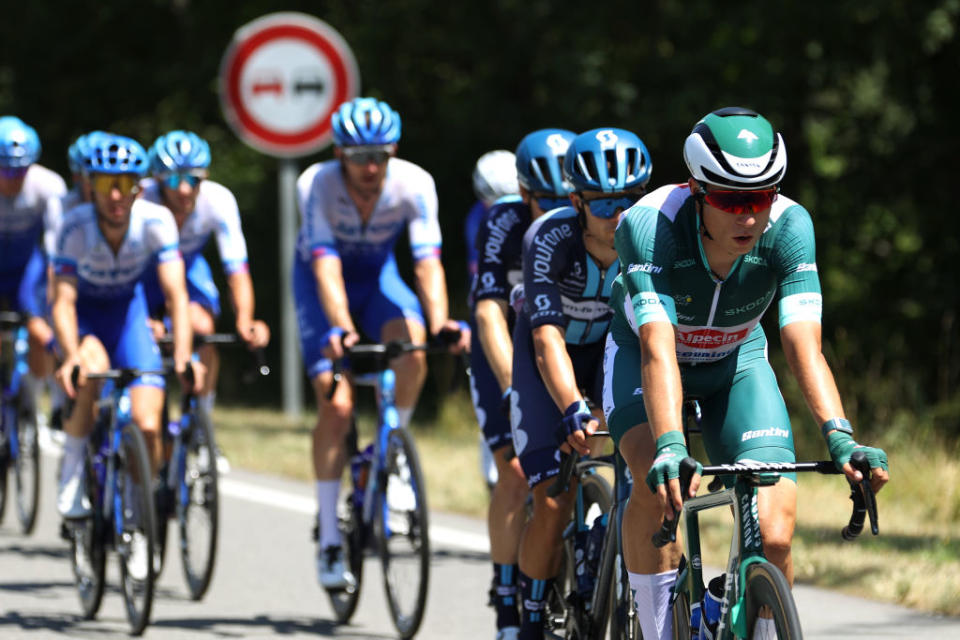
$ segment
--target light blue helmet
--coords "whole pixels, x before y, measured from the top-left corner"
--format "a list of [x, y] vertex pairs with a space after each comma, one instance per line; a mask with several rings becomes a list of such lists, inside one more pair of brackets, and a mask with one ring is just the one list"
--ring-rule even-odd
[[331, 121], [335, 146], [382, 145], [393, 144], [399, 141], [401, 133], [401, 120], [399, 114], [386, 103], [373, 98], [356, 98], [340, 105], [333, 115]]
[[572, 141], [565, 157], [564, 176], [572, 185], [575, 191], [587, 190], [607, 193], [623, 191], [645, 187], [652, 174], [652, 161], [648, 150], [638, 136], [624, 129], [612, 128], [598, 128], [580, 134]]
[[141, 176], [146, 174], [148, 167], [148, 160], [147, 153], [140, 143], [131, 138], [114, 134], [95, 132], [99, 135], [90, 134], [85, 138], [89, 146], [87, 154], [84, 160], [84, 170], [89, 173], [118, 174], [135, 174]]
[[1, 116], [0, 121], [0, 167], [9, 168], [20, 168], [27, 167], [37, 161], [41, 152], [41, 146], [39, 138], [35, 130], [17, 117], [13, 116]]
[[516, 149], [516, 162], [519, 184], [528, 191], [535, 193], [544, 193], [565, 196], [572, 190], [570, 184], [564, 179], [563, 170], [564, 158], [570, 144], [577, 135], [569, 130], [549, 128], [534, 131], [523, 138]]
[[86, 170], [85, 163], [85, 159], [89, 153], [91, 140], [95, 140], [98, 136], [107, 135], [104, 131], [95, 130], [86, 134], [80, 135], [70, 146], [67, 151], [68, 165], [71, 173], [80, 173]]
[[193, 132], [178, 130], [173, 130], [157, 138], [149, 150], [150, 171], [154, 174], [195, 169], [204, 169], [209, 167], [211, 159], [210, 149], [208, 143]]

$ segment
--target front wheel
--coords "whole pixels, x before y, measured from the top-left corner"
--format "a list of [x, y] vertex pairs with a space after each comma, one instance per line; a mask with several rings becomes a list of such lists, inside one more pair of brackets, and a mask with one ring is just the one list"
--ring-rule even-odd
[[17, 426], [18, 454], [13, 463], [15, 477], [17, 513], [22, 533], [30, 535], [36, 522], [38, 507], [40, 472], [40, 451], [35, 411], [29, 406], [23, 406], [19, 412], [19, 418]]
[[[105, 538], [106, 524], [102, 516], [102, 511], [96, 507], [90, 517], [77, 521], [68, 522], [63, 525], [68, 533], [71, 544], [71, 565], [84, 619], [92, 619], [96, 616], [102, 601], [105, 583], [105, 571], [106, 549]], [[91, 505], [98, 505], [95, 484], [95, 474], [88, 457], [85, 462], [86, 468], [85, 477], [87, 495]]]
[[121, 589], [123, 594], [132, 635], [141, 635], [148, 623], [151, 612], [155, 578], [154, 555], [156, 540], [155, 506], [153, 497], [151, 469], [144, 437], [136, 425], [132, 423], [123, 426], [116, 470], [115, 519], [117, 549], [120, 556]]
[[218, 526], [218, 475], [214, 434], [209, 415], [199, 409], [194, 415], [194, 422], [185, 442], [184, 473], [179, 485], [174, 488], [177, 494], [177, 509], [181, 540], [182, 563], [189, 592], [192, 600], [199, 600], [209, 587], [214, 567], [217, 546]]
[[628, 576], [623, 559], [620, 538], [618, 511], [613, 509], [610, 516], [602, 566], [605, 572], [603, 575], [609, 576], [609, 636], [603, 636], [613, 640], [640, 640], [642, 635], [636, 613]]
[[326, 589], [327, 593], [339, 624], [345, 624], [349, 622], [355, 612], [359, 600], [363, 577], [362, 575], [365, 541], [364, 530], [360, 508], [354, 504], [352, 497], [348, 494], [341, 504], [341, 508], [338, 514], [338, 526], [340, 533], [344, 558], [354, 578], [354, 582], [346, 587], [339, 589]]
[[671, 611], [673, 630], [673, 636], [675, 640], [688, 640], [691, 636], [691, 608], [689, 600], [689, 596], [687, 592], [683, 591], [678, 593], [673, 603]]
[[425, 485], [416, 449], [412, 437], [407, 430], [400, 428], [390, 431], [385, 456], [385, 466], [380, 475], [377, 500], [378, 516], [378, 545], [383, 568], [386, 595], [392, 618], [401, 638], [411, 638], [418, 630], [424, 613], [429, 577], [430, 548], [428, 530], [428, 513]]
[[766, 609], [767, 616], [772, 615], [776, 631], [776, 637], [780, 640], [802, 640], [802, 632], [796, 607], [788, 581], [778, 567], [766, 562], [752, 564], [747, 570], [745, 596], [746, 616], [748, 637], [762, 640], [763, 636], [755, 634], [756, 625], [762, 609]]

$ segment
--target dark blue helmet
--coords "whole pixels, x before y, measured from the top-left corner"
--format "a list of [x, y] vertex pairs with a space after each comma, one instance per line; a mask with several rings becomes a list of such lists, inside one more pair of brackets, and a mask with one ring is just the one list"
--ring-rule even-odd
[[37, 161], [41, 152], [41, 146], [39, 138], [35, 130], [15, 116], [2, 116], [0, 120], [0, 167], [13, 169], [27, 167]]
[[564, 175], [576, 191], [618, 192], [645, 187], [650, 178], [652, 171], [652, 161], [648, 150], [638, 136], [624, 129], [612, 128], [597, 128], [578, 135], [571, 143], [564, 160]]
[[84, 161], [84, 170], [89, 173], [118, 174], [135, 174], [144, 177], [148, 168], [148, 160], [147, 153], [140, 143], [131, 138], [114, 134], [104, 133], [97, 135], [90, 134], [87, 138], [89, 145], [88, 153]]
[[564, 157], [571, 142], [577, 136], [572, 131], [551, 128], [534, 131], [523, 138], [516, 149], [516, 162], [519, 184], [528, 191], [535, 193], [546, 193], [561, 196], [567, 195], [571, 190], [570, 184], [564, 180], [563, 169]]
[[331, 120], [335, 146], [384, 145], [393, 144], [399, 141], [401, 133], [401, 118], [387, 103], [371, 98], [356, 98], [340, 105]]
[[193, 132], [178, 130], [174, 130], [158, 137], [150, 148], [148, 154], [151, 173], [156, 174], [197, 169], [204, 169], [209, 167], [211, 160], [210, 148], [206, 141]]

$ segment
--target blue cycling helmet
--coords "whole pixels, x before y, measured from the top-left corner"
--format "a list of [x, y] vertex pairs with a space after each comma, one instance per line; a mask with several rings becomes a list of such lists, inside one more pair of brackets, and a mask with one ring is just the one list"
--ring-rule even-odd
[[35, 130], [17, 117], [13, 116], [2, 116], [0, 120], [0, 167], [9, 168], [20, 168], [27, 167], [37, 161], [41, 152], [41, 146], [39, 138]]
[[523, 138], [516, 149], [516, 162], [519, 184], [528, 191], [535, 193], [546, 193], [561, 196], [567, 195], [572, 189], [570, 183], [564, 179], [563, 170], [564, 158], [570, 144], [577, 135], [571, 131], [551, 128], [534, 131]]
[[106, 135], [103, 131], [96, 130], [79, 136], [70, 146], [67, 153], [68, 163], [69, 168], [72, 173], [80, 173], [86, 170], [85, 163], [85, 159], [89, 153], [91, 141], [95, 139], [99, 136]]
[[356, 98], [340, 105], [333, 115], [331, 121], [335, 146], [382, 145], [393, 144], [399, 141], [401, 133], [401, 120], [399, 114], [386, 103], [372, 98]]
[[150, 148], [148, 153], [151, 172], [155, 174], [195, 169], [204, 169], [209, 167], [211, 159], [210, 149], [208, 143], [193, 132], [178, 130], [174, 130], [158, 137]]
[[98, 135], [90, 134], [86, 137], [89, 145], [88, 153], [84, 159], [84, 168], [87, 173], [120, 174], [135, 174], [144, 177], [148, 168], [148, 160], [147, 153], [140, 143], [130, 137], [107, 133], [103, 133]]
[[652, 171], [652, 161], [648, 150], [638, 136], [624, 129], [612, 128], [597, 128], [578, 135], [571, 143], [564, 160], [564, 176], [572, 184], [575, 191], [587, 190], [607, 193], [624, 191], [644, 187], [650, 179]]

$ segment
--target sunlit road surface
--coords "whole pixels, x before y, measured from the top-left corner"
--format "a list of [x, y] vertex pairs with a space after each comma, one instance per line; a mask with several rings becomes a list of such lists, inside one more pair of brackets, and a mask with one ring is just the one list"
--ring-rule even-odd
[[[175, 528], [171, 526], [166, 567], [159, 583], [147, 638], [366, 638], [396, 638], [385, 602], [379, 560], [367, 557], [361, 601], [351, 625], [337, 626], [325, 594], [315, 581], [314, 546], [309, 536], [315, 507], [311, 485], [235, 470], [221, 480], [221, 531], [216, 569], [210, 589], [202, 602], [189, 601], [181, 569]], [[55, 454], [43, 456], [41, 512], [34, 535], [26, 539], [17, 533], [14, 511], [9, 503], [0, 531], [0, 638], [127, 638], [128, 630], [122, 597], [118, 590], [119, 570], [112, 556], [107, 567], [108, 588], [96, 620], [82, 620], [69, 562], [67, 543], [59, 538], [54, 502]], [[495, 634], [492, 610], [485, 606], [491, 573], [484, 524], [479, 520], [432, 513], [433, 558], [426, 615], [418, 639], [471, 638], [492, 639]], [[960, 638], [960, 620], [935, 617], [904, 609], [798, 585], [795, 591], [806, 639], [889, 638]]]

